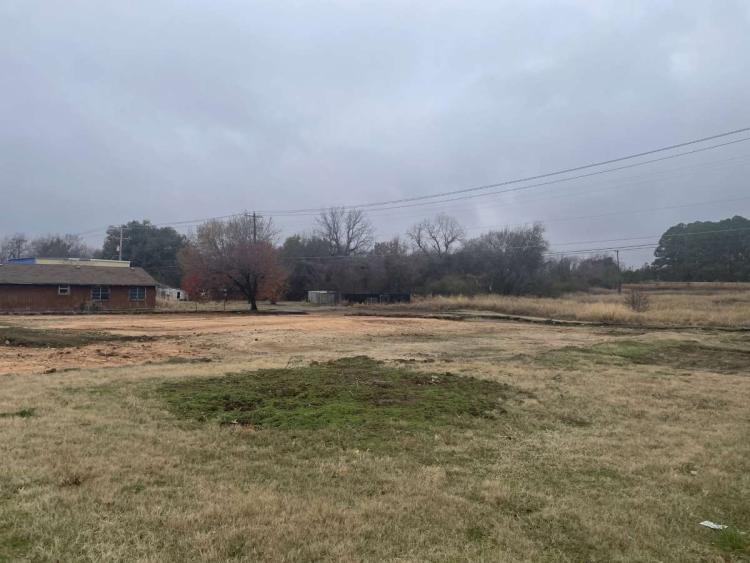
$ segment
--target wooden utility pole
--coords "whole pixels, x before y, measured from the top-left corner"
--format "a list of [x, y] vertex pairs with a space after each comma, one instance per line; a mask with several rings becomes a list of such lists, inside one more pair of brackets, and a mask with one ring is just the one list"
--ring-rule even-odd
[[253, 243], [257, 243], [257, 231], [256, 218], [256, 214], [254, 211], [252, 216], [253, 218]]
[[122, 261], [123, 243], [123, 227], [122, 224], [120, 227], [119, 242], [118, 250], [119, 254], [119, 258], [118, 256], [119, 261]]
[[620, 266], [619, 252], [619, 248], [615, 250], [616, 255], [617, 271], [617, 277], [618, 275], [617, 284], [618, 294], [621, 294], [622, 290], [622, 278]]

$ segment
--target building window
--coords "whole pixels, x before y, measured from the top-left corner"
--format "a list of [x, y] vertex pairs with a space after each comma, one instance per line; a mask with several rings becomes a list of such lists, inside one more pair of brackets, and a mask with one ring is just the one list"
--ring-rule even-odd
[[66, 296], [70, 295], [70, 286], [68, 285], [59, 285], [58, 288], [58, 295], [62, 296]]
[[104, 301], [110, 299], [110, 288], [106, 286], [98, 286], [92, 288], [91, 292], [91, 296], [92, 300], [97, 301]]
[[146, 296], [146, 287], [129, 287], [129, 301], [144, 301]]

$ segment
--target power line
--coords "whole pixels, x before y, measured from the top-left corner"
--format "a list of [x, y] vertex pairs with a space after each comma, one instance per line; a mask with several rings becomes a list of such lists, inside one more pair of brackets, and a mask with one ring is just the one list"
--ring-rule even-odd
[[732, 203], [742, 201], [750, 200], [750, 195], [736, 198], [713, 200], [707, 200], [703, 201], [677, 205], [656, 207], [650, 207], [642, 209], [612, 212], [596, 214], [557, 218], [542, 220], [538, 220], [522, 223], [508, 224], [495, 227], [489, 226], [478, 226], [465, 229], [470, 231], [477, 230], [493, 229], [521, 226], [536, 223], [540, 223], [544, 224], [576, 220], [610, 217], [613, 216], [634, 214], [685, 208], [708, 205], [713, 205], [719, 203]]
[[557, 243], [552, 246], [565, 246], [581, 244], [591, 244], [609, 242], [621, 242], [660, 238], [674, 238], [694, 236], [701, 236], [707, 234], [725, 233], [732, 232], [750, 231], [750, 228], [741, 227], [743, 228], [714, 230], [692, 233], [680, 233], [631, 237], [582, 241]]
[[[526, 225], [531, 223], [540, 222], [545, 224], [575, 220], [598, 218], [613, 216], [643, 213], [699, 206], [704, 205], [714, 205], [720, 203], [730, 203], [749, 200], [750, 196], [742, 196], [744, 197], [710, 200], [671, 206], [654, 207], [642, 209], [566, 217], [547, 219], [542, 220], [538, 219], [521, 223], [487, 226], [480, 226], [470, 227], [466, 230], [474, 231], [488, 229], [496, 229]], [[244, 215], [244, 212], [240, 213], [209, 218], [191, 220], [189, 221], [154, 223], [147, 226], [137, 225], [144, 228], [168, 226], [204, 222], [210, 220], [217, 220]], [[617, 184], [612, 188], [607, 189], [616, 189], [626, 185], [635, 185], [647, 182], [647, 179], [640, 182], [625, 184]], [[573, 195], [586, 195], [592, 193], [596, 193], [603, 190], [594, 190], [592, 191], [578, 192]], [[106, 234], [107, 230], [97, 232]], [[720, 161], [721, 164], [728, 161]], [[444, 203], [442, 202], [432, 202], [435, 203]]]
[[566, 251], [552, 251], [543, 253], [544, 256], [563, 256], [579, 254], [593, 254], [618, 251], [628, 251], [643, 250], [657, 247], [659, 244], [643, 244], [639, 245], [614, 246], [586, 249], [581, 249]]
[[[621, 242], [660, 238], [676, 238], [708, 235], [713, 234], [743, 232], [750, 231], [750, 227], [739, 227], [741, 228], [719, 229], [690, 233], [679, 233], [633, 237], [627, 237], [611, 239], [601, 239], [558, 243], [551, 245], [556, 247], [583, 244], [594, 244], [610, 242]], [[580, 254], [592, 254], [604, 252], [640, 250], [659, 247], [659, 242], [647, 243], [579, 249], [574, 249], [563, 251], [556, 251], [552, 250], [543, 252], [543, 256], [560, 256]], [[280, 258], [282, 262], [330, 260], [368, 260], [375, 258], [404, 257], [403, 255], [389, 254], [363, 254], [361, 255], [329, 255], [284, 257]], [[519, 245], [503, 247], [507, 250], [524, 250], [542, 248], [546, 248], [547, 244], [541, 245]], [[179, 265], [162, 265], [160, 269], [179, 269]]]
[[[422, 205], [416, 202], [456, 195], [459, 197], [441, 200], [440, 204], [486, 195], [472, 193], [505, 186], [524, 183], [535, 180], [593, 168], [701, 143], [750, 131], [750, 126], [731, 131], [615, 158], [522, 178], [512, 179], [490, 184], [426, 195], [353, 205], [344, 205], [344, 209], [361, 209], [377, 207], [381, 210], [397, 209]], [[493, 195], [531, 189], [538, 187], [590, 177], [636, 167], [685, 156], [744, 142], [750, 141], [750, 137], [738, 139], [631, 164], [559, 179], [490, 192]], [[318, 214], [328, 208], [320, 208], [266, 210], [260, 212], [268, 215], [287, 216], [303, 216], [307, 214]], [[219, 220], [238, 216], [243, 213], [235, 213], [226, 215], [163, 223], [155, 223], [154, 226], [176, 226], [193, 224], [215, 219]], [[79, 234], [94, 234], [96, 230], [89, 230]]]
[[[170, 222], [150, 223], [147, 225], [139, 225], [139, 227], [147, 228], [152, 227], [178, 226], [201, 223], [212, 220], [221, 220], [241, 216], [245, 214], [244, 210], [243, 212], [190, 220], [183, 220]], [[107, 226], [78, 233], [75, 233], [75, 236], [83, 236], [97, 234], [106, 234], [112, 225]], [[131, 228], [124, 224], [123, 223], [123, 228]]]
[[[542, 174], [509, 180], [473, 187], [439, 193], [385, 201], [360, 204], [339, 206], [348, 209], [359, 209], [419, 201], [479, 191], [537, 180], [623, 161], [699, 143], [709, 140], [733, 135], [743, 132], [750, 131], [750, 127], [733, 131], [639, 153]], [[750, 137], [744, 138], [708, 146], [667, 156], [585, 174], [494, 192], [496, 194], [523, 190], [603, 174], [694, 154], [743, 142], [750, 141]], [[286, 213], [291, 214], [317, 213], [328, 208], [308, 208], [295, 210], [268, 210], [263, 212], [268, 214], [281, 215]], [[455, 198], [447, 201], [454, 201], [461, 198]]]
[[[513, 204], [523, 204], [532, 201], [548, 201], [554, 198], [567, 198], [620, 189], [624, 187], [629, 187], [651, 183], [655, 177], [665, 176], [673, 172], [679, 173], [696, 168], [707, 169], [710, 164], [712, 169], [728, 163], [735, 164], [747, 160], [750, 154], [722, 160], [696, 164], [680, 168], [654, 172], [625, 178], [626, 182], [617, 182], [605, 188], [567, 193], [542, 194], [532, 198], [525, 198], [521, 200], [514, 200]], [[389, 208], [370, 210], [374, 217], [382, 217], [402, 216], [404, 215], [380, 214], [381, 210], [386, 212]], [[441, 200], [443, 201], [427, 202], [417, 205], [420, 207], [446, 204], [453, 200]], [[496, 195], [494, 191], [477, 195], [472, 197], [484, 197]], [[458, 207], [450, 204], [450, 210], [463, 209], [471, 209], [471, 207]], [[482, 202], [483, 206], [494, 204], [502, 202]]]
[[[747, 160], [749, 155], [744, 155], [736, 157], [705, 163], [700, 163], [685, 167], [630, 177], [624, 180], [640, 180], [632, 181], [618, 182], [608, 187], [576, 192], [569, 194], [560, 193], [548, 194], [534, 198], [529, 198], [514, 202], [510, 205], [522, 205], [530, 201], [549, 200], [555, 198], [567, 198], [597, 193], [646, 184], [652, 181], [655, 173], [657, 177], [674, 172], [686, 171], [696, 168], [716, 167], [724, 164], [731, 163], [735, 164]], [[405, 215], [401, 214], [381, 213], [392, 208], [383, 208], [369, 211], [369, 216], [378, 218], [387, 217], [400, 217], [423, 216], [423, 213]], [[409, 206], [398, 206], [392, 209], [398, 209], [405, 207], [441, 206], [454, 200], [445, 200], [441, 201], [427, 202]], [[280, 219], [293, 219], [318, 215], [311, 213], [306, 215], [299, 215], [281, 216]], [[454, 205], [449, 205], [449, 212], [464, 209], [473, 209], [470, 207], [461, 207]], [[494, 192], [472, 195], [472, 198], [485, 197], [495, 195]], [[501, 203], [502, 202], [482, 202], [483, 208]], [[282, 225], [290, 225], [287, 221]], [[457, 198], [462, 200], [467, 198]]]
[[[700, 206], [713, 205], [719, 203], [731, 203], [750, 200], [750, 196], [743, 196], [743, 197], [713, 200], [706, 200], [698, 202], [677, 205], [656, 207], [650, 207], [642, 209], [612, 212], [597, 214], [585, 215], [530, 221], [523, 223], [518, 223], [498, 225], [488, 225], [472, 227], [465, 230], [474, 231], [479, 230], [494, 231], [537, 223], [544, 224], [577, 220], [643, 213]], [[636, 237], [635, 238], [613, 239], [597, 240], [587, 241], [591, 243], [627, 240], [634, 240], [643, 239], [649, 237]], [[577, 243], [560, 243], [556, 246], [566, 245], [582, 244], [586, 241], [580, 241]], [[306, 257], [312, 259], [321, 257]], [[656, 237], [660, 235], [652, 235]]]
[[[610, 242], [620, 242], [662, 238], [675, 238], [697, 236], [702, 236], [710, 234], [728, 233], [750, 231], [750, 227], [742, 227], [740, 228], [720, 229], [691, 233], [679, 233], [633, 237], [627, 237], [611, 239], [601, 239], [558, 243], [551, 245], [556, 247], [583, 244], [594, 244]], [[627, 250], [656, 247], [660, 243], [645, 243], [628, 245], [581, 249], [574, 249], [566, 251], [548, 251], [542, 254], [548, 255], [586, 253], [601, 251]], [[387, 254], [380, 255], [364, 254], [362, 255], [345, 255], [301, 256], [281, 258], [285, 261], [302, 260], [343, 260], [347, 259], [364, 260], [374, 256], [381, 257], [393, 257], [401, 255]], [[517, 245], [504, 247], [505, 250], [520, 250], [542, 248], [546, 248], [548, 244], [538, 244], [534, 245]]]

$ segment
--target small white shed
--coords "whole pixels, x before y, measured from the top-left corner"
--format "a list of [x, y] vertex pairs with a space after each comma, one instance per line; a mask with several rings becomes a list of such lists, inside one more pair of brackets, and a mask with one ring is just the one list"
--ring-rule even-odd
[[187, 292], [181, 289], [177, 288], [165, 287], [158, 287], [158, 298], [165, 301], [187, 301], [189, 300]]
[[309, 303], [319, 305], [334, 305], [338, 304], [339, 300], [339, 293], [335, 291], [323, 291], [318, 290], [314, 291], [308, 291], [308, 295], [307, 299]]

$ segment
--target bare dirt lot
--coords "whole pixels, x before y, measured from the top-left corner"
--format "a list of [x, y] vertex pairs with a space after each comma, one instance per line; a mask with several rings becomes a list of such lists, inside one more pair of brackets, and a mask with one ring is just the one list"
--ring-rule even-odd
[[541, 331], [532, 326], [510, 323], [464, 323], [444, 320], [330, 315], [266, 316], [206, 314], [153, 315], [47, 316], [14, 317], [0, 324], [19, 325], [38, 330], [93, 331], [122, 335], [155, 337], [151, 342], [101, 342], [75, 348], [18, 348], [0, 345], [0, 373], [33, 373], [53, 369], [64, 369], [165, 362], [174, 358], [208, 358], [221, 361], [247, 362], [264, 367], [284, 365], [303, 356], [309, 360], [331, 359], [345, 355], [368, 355], [381, 359], [406, 359], [418, 356], [447, 357], [453, 354], [443, 346], [446, 339], [471, 339], [474, 344], [484, 339], [491, 345], [512, 339], [515, 351], [520, 352], [572, 343], [584, 344], [591, 341], [591, 335], [584, 332], [572, 334], [564, 329]]
[[[294, 316], [187, 314], [10, 317], [0, 319], [0, 326], [36, 331], [43, 343], [44, 334], [88, 335], [87, 339], [48, 346], [0, 345], [0, 560], [165, 561], [354, 560], [444, 561], [581, 560], [747, 560], [750, 519], [750, 334], [741, 332], [554, 326], [509, 322], [351, 316], [329, 313]], [[698, 526], [703, 519], [728, 525], [723, 532]], [[111, 340], [112, 335], [143, 339]]]

